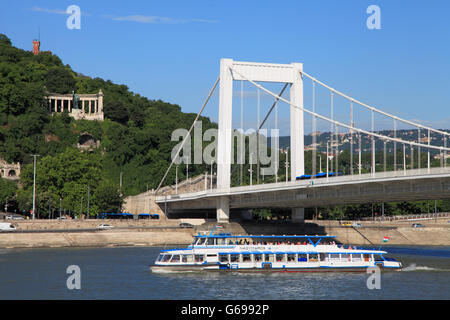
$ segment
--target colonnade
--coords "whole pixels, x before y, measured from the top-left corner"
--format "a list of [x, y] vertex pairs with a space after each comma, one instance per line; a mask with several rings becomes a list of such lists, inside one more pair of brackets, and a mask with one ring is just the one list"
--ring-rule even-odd
[[50, 113], [61, 113], [67, 110], [70, 116], [74, 117], [76, 119], [100, 120], [104, 120], [103, 105], [103, 94], [101, 89], [98, 94], [78, 94], [79, 100], [78, 109], [75, 109], [73, 103], [73, 94], [51, 94], [47, 97], [48, 101], [48, 107]]

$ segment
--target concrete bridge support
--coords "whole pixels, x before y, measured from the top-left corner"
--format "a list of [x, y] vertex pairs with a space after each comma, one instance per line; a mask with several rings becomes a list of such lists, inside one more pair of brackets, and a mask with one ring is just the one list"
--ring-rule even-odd
[[293, 222], [298, 223], [303, 223], [304, 221], [304, 208], [293, 208], [291, 212], [291, 218]]
[[217, 216], [217, 221], [220, 223], [227, 223], [229, 222], [230, 212], [230, 202], [229, 197], [225, 196], [220, 196], [222, 197], [218, 197], [217, 202], [216, 208]]
[[[291, 164], [291, 180], [295, 182], [296, 176], [304, 174], [304, 124], [303, 111], [298, 107], [303, 107], [303, 81], [301, 73], [303, 66], [301, 63], [282, 64], [272, 64], [234, 61], [231, 59], [221, 59], [220, 68], [219, 116], [218, 122], [217, 169], [217, 190], [226, 191], [230, 189], [230, 179], [231, 165], [233, 160], [230, 152], [233, 148], [232, 141], [232, 111], [233, 81], [237, 80], [286, 83], [290, 83], [290, 100], [292, 104], [290, 108]], [[229, 198], [225, 198], [221, 197], [217, 202], [217, 217], [219, 221], [229, 218]]]

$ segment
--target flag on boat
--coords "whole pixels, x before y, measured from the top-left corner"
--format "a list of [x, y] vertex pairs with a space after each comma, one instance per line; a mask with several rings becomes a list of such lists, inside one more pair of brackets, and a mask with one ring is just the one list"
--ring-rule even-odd
[[388, 242], [388, 241], [390, 238], [386, 236], [384, 236], [383, 241], [384, 242]]
[[223, 226], [219, 225], [217, 225], [216, 228], [223, 228]]

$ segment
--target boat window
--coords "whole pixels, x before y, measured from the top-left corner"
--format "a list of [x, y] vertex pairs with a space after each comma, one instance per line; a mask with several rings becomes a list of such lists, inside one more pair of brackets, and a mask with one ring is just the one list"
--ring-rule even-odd
[[384, 261], [383, 257], [381, 255], [377, 254], [375, 256], [374, 254], [375, 261]]
[[214, 240], [216, 239], [212, 238], [207, 238], [205, 244], [206, 245], [214, 245]]
[[182, 255], [182, 262], [193, 262], [193, 255], [189, 254], [191, 255]]
[[162, 259], [164, 255], [163, 254], [159, 254], [157, 261], [160, 262]]
[[199, 242], [198, 240], [197, 245], [203, 245], [205, 243], [206, 239], [207, 238], [199, 238]]
[[352, 254], [352, 261], [361, 261], [361, 254]]
[[254, 260], [255, 262], [259, 262], [262, 261], [262, 254], [254, 254]]
[[180, 255], [173, 255], [171, 260], [169, 261], [172, 262], [180, 262]]
[[338, 254], [329, 254], [329, 259], [333, 261], [339, 261], [340, 259], [340, 255]]
[[274, 254], [264, 254], [264, 261], [269, 262], [274, 262]]
[[341, 254], [341, 261], [345, 262], [350, 261], [350, 254]]
[[285, 254], [276, 254], [276, 261], [278, 262], [282, 262], [286, 261], [285, 258]]
[[219, 254], [219, 261], [223, 263], [225, 263], [229, 262], [229, 259], [228, 254]]
[[363, 254], [364, 261], [368, 262], [369, 260], [370, 262], [370, 254]]
[[195, 254], [194, 257], [195, 262], [203, 262], [204, 260], [204, 255], [202, 254]]
[[218, 246], [219, 245], [223, 245], [226, 244], [226, 239], [224, 238], [218, 238], [217, 241]]
[[295, 262], [295, 254], [287, 254], [287, 261], [290, 262]]
[[250, 262], [251, 260], [251, 255], [249, 254], [243, 254], [243, 262]]
[[318, 254], [309, 254], [309, 261], [316, 262], [318, 261]]
[[165, 254], [162, 260], [162, 262], [167, 262], [171, 259], [172, 255], [168, 254]]
[[230, 254], [230, 262], [238, 262], [239, 260], [239, 256], [241, 255], [237, 254]]
[[307, 254], [298, 254], [298, 261], [301, 262], [306, 262], [307, 260]]
[[325, 261], [327, 256], [328, 255], [324, 253], [320, 253], [319, 255], [320, 257], [320, 261]]

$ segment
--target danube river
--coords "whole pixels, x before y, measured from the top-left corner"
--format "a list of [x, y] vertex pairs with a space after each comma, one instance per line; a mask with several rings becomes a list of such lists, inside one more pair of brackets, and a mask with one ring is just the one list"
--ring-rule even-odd
[[[405, 267], [403, 271], [381, 273], [381, 288], [369, 290], [366, 285], [370, 274], [360, 273], [291, 273], [253, 274], [234, 272], [214, 273], [151, 273], [148, 268], [157, 256], [161, 248], [150, 247], [79, 248], [17, 249], [0, 249], [0, 299], [215, 299], [255, 299], [259, 300], [304, 299], [450, 299], [450, 247], [409, 247], [392, 246], [384, 248], [390, 252], [389, 256], [399, 259]], [[79, 283], [81, 289], [68, 290], [67, 279], [73, 275], [67, 272], [67, 268], [72, 265], [78, 266], [80, 272]]]

